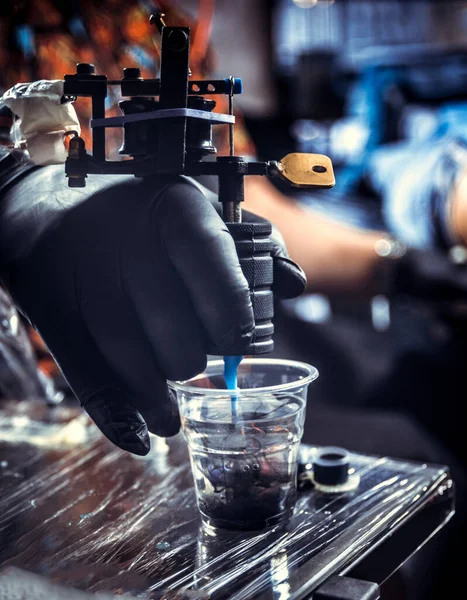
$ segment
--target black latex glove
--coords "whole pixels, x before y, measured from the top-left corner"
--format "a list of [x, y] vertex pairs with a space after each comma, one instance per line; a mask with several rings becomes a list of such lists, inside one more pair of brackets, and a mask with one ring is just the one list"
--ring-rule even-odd
[[[207, 342], [214, 344], [226, 353], [242, 354], [252, 340], [253, 316], [248, 287], [241, 270], [233, 241], [224, 224], [200, 188], [184, 178], [141, 180], [132, 177], [90, 176], [84, 189], [69, 189], [62, 165], [35, 170], [5, 191], [0, 201], [0, 276], [19, 308], [41, 335], [80, 402], [103, 433], [118, 446], [137, 454], [146, 454], [150, 446], [148, 430], [162, 436], [171, 436], [179, 430], [178, 410], [169, 400], [166, 379], [183, 380], [201, 372], [205, 367]], [[304, 273], [287, 258], [284, 248], [277, 245], [275, 251], [275, 293], [281, 297], [293, 297], [303, 290], [305, 283]]]

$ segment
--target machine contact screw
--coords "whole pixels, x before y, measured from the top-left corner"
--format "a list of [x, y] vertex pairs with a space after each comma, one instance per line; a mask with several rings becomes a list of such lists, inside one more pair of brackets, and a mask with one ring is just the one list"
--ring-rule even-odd
[[95, 68], [93, 64], [89, 63], [78, 63], [76, 66], [76, 73], [80, 75], [90, 75], [95, 74]]
[[126, 79], [141, 79], [141, 69], [132, 67], [130, 68], [124, 68], [123, 71], [123, 78]]

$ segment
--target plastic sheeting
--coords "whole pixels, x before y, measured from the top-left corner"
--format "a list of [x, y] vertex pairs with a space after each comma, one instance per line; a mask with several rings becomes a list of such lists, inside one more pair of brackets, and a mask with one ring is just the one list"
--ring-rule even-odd
[[56, 392], [53, 382], [45, 375], [38, 370], [36, 360], [29, 339], [18, 314], [8, 295], [0, 287], [0, 399], [28, 400], [42, 398], [52, 403], [62, 400], [63, 395]]
[[[17, 567], [52, 579], [55, 583], [94, 593], [104, 593], [156, 600], [162, 598], [233, 598], [237, 600], [270, 597], [280, 600], [302, 598], [331, 575], [348, 569], [371, 548], [429, 503], [452, 496], [452, 483], [445, 468], [351, 455], [351, 465], [360, 476], [360, 486], [356, 491], [332, 496], [307, 489], [301, 491], [292, 521], [285, 527], [247, 534], [203, 529], [196, 506], [190, 467], [184, 441], [179, 437], [166, 441], [154, 437], [150, 454], [142, 458], [122, 452], [105, 440], [77, 408], [71, 409], [64, 406], [48, 409], [36, 406], [34, 416], [15, 442], [14, 430], [20, 426], [12, 420], [21, 408], [10, 405], [9, 425], [3, 410], [4, 427], [0, 431], [0, 564], [4, 567]], [[69, 427], [67, 445], [52, 442], [58, 428]], [[452, 509], [448, 500], [445, 519], [449, 518]], [[30, 442], [24, 441], [29, 428]], [[42, 428], [42, 443], [37, 442]]]

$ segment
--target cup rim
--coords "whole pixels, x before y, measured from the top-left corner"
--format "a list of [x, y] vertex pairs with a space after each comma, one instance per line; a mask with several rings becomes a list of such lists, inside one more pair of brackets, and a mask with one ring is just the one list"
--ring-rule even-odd
[[313, 366], [303, 362], [293, 360], [272, 358], [244, 358], [239, 366], [254, 365], [277, 365], [294, 367], [303, 369], [308, 374], [302, 378], [292, 382], [258, 388], [240, 388], [233, 390], [223, 389], [201, 388], [188, 384], [199, 378], [205, 377], [206, 370], [210, 367], [215, 367], [219, 366], [223, 368], [224, 361], [219, 359], [208, 361], [205, 369], [197, 375], [184, 381], [174, 381], [168, 380], [167, 384], [170, 389], [190, 393], [202, 394], [209, 397], [220, 396], [233, 396], [241, 398], [242, 395], [248, 394], [248, 396], [273, 392], [281, 392], [306, 385], [317, 379], [319, 372], [317, 368]]

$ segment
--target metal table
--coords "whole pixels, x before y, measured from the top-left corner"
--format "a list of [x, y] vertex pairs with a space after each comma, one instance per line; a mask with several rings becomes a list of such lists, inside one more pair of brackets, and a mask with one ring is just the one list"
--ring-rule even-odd
[[311, 489], [301, 490], [293, 519], [286, 527], [251, 533], [206, 531], [200, 524], [185, 443], [180, 436], [167, 441], [152, 438], [153, 449], [146, 458], [135, 457], [111, 446], [79, 410], [62, 407], [47, 410], [44, 406], [18, 403], [0, 410], [0, 563], [4, 574], [17, 574], [7, 569], [13, 566], [80, 590], [156, 600], [161, 598], [266, 599], [284, 600], [306, 598], [333, 575], [364, 573], [379, 584], [453, 515], [453, 487], [448, 468], [352, 454], [351, 465], [360, 476], [360, 486], [353, 492], [331, 495]]

